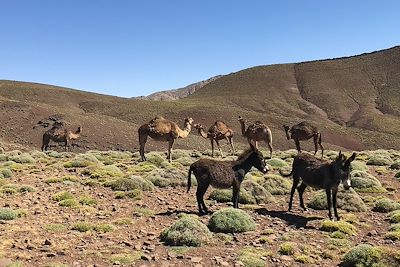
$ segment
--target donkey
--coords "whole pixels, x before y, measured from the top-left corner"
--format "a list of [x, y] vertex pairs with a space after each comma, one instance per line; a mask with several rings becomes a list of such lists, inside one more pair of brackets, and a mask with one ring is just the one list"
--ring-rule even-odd
[[220, 161], [209, 159], [201, 159], [195, 162], [190, 166], [188, 175], [187, 192], [189, 192], [191, 185], [191, 173], [193, 172], [197, 181], [197, 187], [196, 196], [200, 215], [204, 215], [208, 213], [208, 210], [203, 199], [209, 185], [211, 185], [216, 188], [226, 189], [233, 187], [232, 202], [234, 208], [239, 208], [238, 204], [240, 188], [242, 182], [247, 172], [249, 172], [253, 166], [263, 173], [267, 173], [269, 169], [265, 161], [263, 154], [252, 145], [251, 148], [242, 153], [236, 161]]
[[295, 156], [292, 167], [292, 171], [288, 174], [284, 174], [280, 171], [279, 171], [282, 176], [287, 177], [293, 175], [293, 184], [291, 192], [288, 211], [291, 211], [293, 198], [294, 193], [301, 179], [302, 181], [297, 190], [298, 190], [300, 201], [300, 206], [305, 210], [307, 210], [303, 201], [303, 194], [307, 186], [319, 189], [325, 189], [326, 193], [329, 213], [329, 217], [332, 221], [331, 205], [333, 201], [334, 214], [338, 221], [340, 220], [337, 210], [337, 197], [338, 187], [341, 181], [345, 189], [347, 190], [351, 187], [350, 176], [350, 164], [356, 158], [356, 153], [353, 153], [351, 157], [347, 159], [340, 151], [338, 156], [335, 160], [330, 162], [325, 160], [319, 159], [309, 154], [301, 153]]

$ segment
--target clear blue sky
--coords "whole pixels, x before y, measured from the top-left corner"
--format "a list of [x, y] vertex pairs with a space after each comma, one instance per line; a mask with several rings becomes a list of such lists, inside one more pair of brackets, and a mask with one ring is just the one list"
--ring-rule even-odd
[[339, 1], [307, 0], [257, 0], [145, 0], [139, 1], [107, 0], [0, 0], [0, 79], [20, 80], [52, 84], [107, 94], [130, 97], [149, 94], [156, 91], [181, 87], [220, 74], [225, 74], [253, 66], [303, 61], [353, 55], [388, 48], [400, 44], [400, 1], [344, 0]]

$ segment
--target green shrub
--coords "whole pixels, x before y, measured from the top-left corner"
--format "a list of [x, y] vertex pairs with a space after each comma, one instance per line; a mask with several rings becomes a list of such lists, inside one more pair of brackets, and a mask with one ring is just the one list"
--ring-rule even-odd
[[352, 171], [351, 174], [351, 186], [358, 192], [375, 193], [379, 193], [386, 192], [386, 191], [382, 186], [380, 182], [380, 181], [370, 174], [364, 171]]
[[197, 219], [190, 216], [185, 216], [180, 219], [162, 232], [160, 237], [162, 241], [168, 245], [181, 246], [200, 246], [210, 241], [212, 235], [206, 225], [205, 225]]
[[79, 202], [80, 204], [85, 205], [92, 206], [97, 204], [97, 200], [92, 198], [89, 196], [82, 196], [79, 200]]
[[143, 253], [139, 251], [136, 251], [130, 254], [115, 254], [110, 257], [110, 260], [111, 264], [116, 265], [126, 265], [133, 266], [132, 264], [136, 261], [140, 260]]
[[95, 170], [90, 171], [90, 177], [92, 178], [111, 177], [120, 177], [124, 176], [124, 174], [117, 166], [113, 165], [105, 165], [107, 166], [103, 166], [93, 169]]
[[366, 164], [368, 165], [383, 166], [389, 166], [393, 163], [392, 159], [388, 156], [380, 155], [373, 155], [367, 162]]
[[353, 248], [348, 252], [345, 255], [343, 259], [343, 266], [349, 266], [365, 267], [376, 266], [380, 261], [382, 256], [380, 250], [368, 244], [361, 244]]
[[75, 224], [74, 224], [71, 229], [74, 230], [81, 232], [86, 232], [94, 229], [95, 227], [95, 225], [91, 223], [87, 222], [79, 222]]
[[292, 185], [292, 183], [290, 179], [284, 178], [280, 175], [268, 174], [263, 177], [258, 183], [262, 186], [273, 195], [282, 195], [290, 193]]
[[[366, 211], [366, 206], [358, 194], [351, 188], [348, 190], [344, 190], [342, 186], [340, 186], [337, 196], [337, 207], [347, 211], [359, 212]], [[327, 209], [327, 202], [326, 195], [325, 191], [318, 191], [313, 197], [307, 205], [309, 207], [313, 209], [320, 210]]]
[[31, 186], [27, 185], [22, 185], [18, 188], [18, 192], [34, 192], [35, 190], [35, 188]]
[[395, 176], [396, 178], [400, 178], [400, 171], [396, 173]]
[[18, 211], [13, 210], [9, 208], [0, 208], [0, 220], [13, 220], [19, 217], [19, 215]]
[[0, 174], [2, 174], [4, 178], [10, 178], [12, 175], [12, 171], [10, 169], [6, 168], [2, 169], [0, 169]]
[[393, 231], [386, 233], [384, 237], [385, 239], [389, 239], [395, 241], [400, 240], [400, 231]]
[[36, 162], [34, 158], [30, 155], [27, 153], [21, 153], [23, 154], [13, 156], [9, 156], [8, 159], [9, 160], [14, 161], [14, 162], [23, 164], [28, 163], [34, 163]]
[[45, 183], [49, 184], [54, 183], [58, 183], [62, 182], [62, 179], [57, 177], [49, 177], [51, 178], [47, 178], [45, 181]]
[[110, 224], [99, 224], [94, 226], [94, 230], [97, 232], [104, 233], [110, 232], [115, 230], [115, 226], [114, 226]]
[[73, 208], [79, 206], [79, 202], [75, 199], [65, 199], [60, 201], [59, 200], [59, 205], [63, 207], [71, 207]]
[[62, 192], [59, 192], [53, 195], [52, 198], [53, 200], [58, 202], [64, 200], [68, 199], [72, 199], [74, 198], [72, 194], [68, 192], [64, 191], [60, 191]]
[[390, 165], [391, 170], [392, 169], [396, 169], [396, 170], [400, 169], [400, 160], [398, 160], [396, 161]]
[[351, 235], [355, 235], [356, 233], [356, 228], [351, 224], [347, 222], [343, 221], [338, 221], [324, 220], [321, 225], [320, 230], [330, 232], [340, 231], [340, 232]]
[[281, 244], [278, 251], [279, 251], [280, 254], [287, 255], [293, 255], [295, 251], [295, 244], [291, 242], [288, 242]]
[[150, 181], [155, 185], [160, 187], [164, 187], [173, 186], [171, 187], [180, 186], [186, 186], [187, 184], [187, 174], [177, 169], [160, 169], [158, 170], [154, 170], [149, 173], [145, 178]]
[[[209, 198], [210, 199], [215, 200], [218, 202], [223, 202], [221, 203], [227, 202], [231, 202], [232, 198], [232, 189], [215, 189], [210, 193]], [[256, 201], [254, 197], [250, 195], [242, 189], [240, 191], [239, 199], [239, 203], [246, 204], [254, 204], [257, 202]]]
[[314, 264], [315, 262], [310, 256], [306, 255], [299, 255], [295, 257], [295, 261], [298, 262], [305, 264]]
[[389, 217], [389, 221], [392, 223], [400, 223], [400, 211], [398, 210], [395, 211], [388, 215], [391, 217]]
[[259, 204], [265, 204], [273, 202], [275, 202], [275, 198], [273, 197], [271, 193], [257, 183], [251, 180], [246, 180], [242, 182], [241, 187], [246, 193], [254, 199], [252, 202]]
[[1, 154], [0, 152], [0, 162], [7, 161], [8, 160], [8, 156], [4, 154]]
[[351, 163], [351, 170], [354, 171], [366, 171], [364, 172], [368, 171], [368, 167], [365, 162], [357, 160], [356, 160], [352, 162]]
[[231, 208], [226, 208], [218, 211], [214, 213], [211, 217], [209, 221], [208, 227], [209, 227], [211, 231], [215, 232], [230, 233], [236, 233], [240, 232], [253, 231], [256, 227], [255, 223], [251, 217], [244, 211], [239, 209]]
[[113, 191], [129, 191], [133, 190], [138, 189], [145, 191], [151, 191], [154, 189], [154, 185], [151, 182], [144, 179], [139, 176], [131, 176], [128, 178], [120, 178], [116, 180], [111, 182], [110, 186]]
[[67, 227], [62, 224], [47, 224], [43, 226], [43, 230], [44, 229], [51, 232], [63, 232], [67, 230]]
[[90, 154], [81, 154], [77, 156], [73, 159], [73, 160], [64, 164], [64, 167], [68, 168], [75, 167], [87, 167], [91, 165], [96, 165], [100, 164], [100, 162], [94, 155]]
[[267, 160], [266, 159], [266, 163], [271, 167], [273, 168], [271, 169], [277, 169], [285, 167], [288, 167], [288, 163], [285, 161], [281, 159], [277, 158], [272, 158]]
[[381, 212], [385, 213], [400, 209], [400, 203], [398, 203], [390, 199], [386, 198], [382, 198], [378, 200], [377, 200], [373, 208], [373, 211]]
[[238, 259], [243, 263], [245, 267], [262, 267], [266, 266], [266, 263], [265, 259], [266, 257], [271, 256], [271, 252], [260, 248], [249, 247], [245, 247], [240, 250]]
[[400, 231], [400, 223], [398, 223], [391, 225], [391, 227], [389, 229], [389, 231]]

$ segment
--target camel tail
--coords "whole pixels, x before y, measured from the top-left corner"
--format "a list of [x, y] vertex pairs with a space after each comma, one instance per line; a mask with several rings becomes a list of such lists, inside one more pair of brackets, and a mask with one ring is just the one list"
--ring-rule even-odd
[[190, 166], [188, 174], [187, 189], [187, 194], [190, 190], [191, 186], [191, 180], [192, 166]]

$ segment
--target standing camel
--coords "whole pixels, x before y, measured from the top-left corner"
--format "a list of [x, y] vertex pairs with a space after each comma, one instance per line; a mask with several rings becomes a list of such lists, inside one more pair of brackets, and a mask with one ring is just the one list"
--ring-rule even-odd
[[52, 127], [52, 128], [46, 131], [43, 135], [43, 139], [41, 150], [46, 152], [50, 141], [51, 140], [57, 143], [64, 143], [64, 147], [65, 151], [68, 151], [68, 145], [70, 144], [71, 140], [75, 140], [79, 138], [81, 134], [82, 128], [78, 127], [76, 131], [72, 131], [63, 127], [64, 124], [60, 122], [55, 122]]
[[270, 159], [272, 156], [273, 149], [272, 142], [272, 135], [271, 131], [268, 126], [260, 121], [256, 121], [256, 122], [250, 125], [246, 129], [245, 125], [245, 121], [240, 115], [238, 120], [241, 125], [241, 127], [242, 135], [247, 138], [249, 144], [257, 149], [258, 149], [258, 141], [265, 141], [267, 144], [269, 148], [270, 152]]
[[146, 159], [144, 151], [145, 145], [149, 136], [156, 141], [161, 141], [169, 143], [167, 159], [171, 162], [171, 153], [174, 143], [177, 138], [186, 138], [189, 134], [191, 130], [191, 126], [193, 122], [193, 118], [185, 118], [184, 127], [182, 131], [177, 124], [160, 116], [157, 116], [148, 123], [144, 124], [139, 127], [138, 131], [140, 147], [140, 152], [141, 158], [144, 162]]
[[210, 139], [211, 143], [212, 153], [212, 157], [214, 157], [214, 140], [217, 145], [219, 151], [221, 155], [221, 157], [224, 157], [221, 148], [218, 141], [226, 139], [225, 140], [231, 145], [232, 153], [233, 155], [235, 152], [232, 139], [233, 135], [233, 130], [228, 127], [223, 121], [222, 121], [217, 120], [214, 124], [210, 126], [208, 132], [204, 132], [204, 126], [200, 124], [195, 124], [194, 126], [198, 131], [201, 136], [206, 139]]
[[318, 150], [318, 145], [319, 145], [321, 149], [322, 155], [321, 157], [323, 157], [324, 149], [321, 143], [322, 142], [322, 138], [321, 134], [316, 127], [305, 121], [302, 122], [296, 125], [293, 125], [290, 129], [288, 125], [283, 125], [286, 135], [286, 136], [288, 140], [293, 139], [295, 142], [298, 153], [301, 153], [300, 142], [298, 141], [303, 141], [308, 140], [311, 138], [313, 138], [315, 148], [315, 152], [314, 154], [315, 156]]

